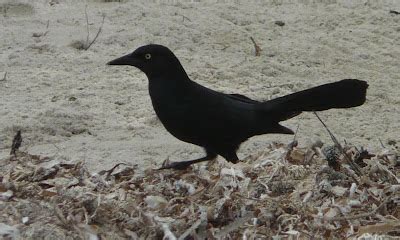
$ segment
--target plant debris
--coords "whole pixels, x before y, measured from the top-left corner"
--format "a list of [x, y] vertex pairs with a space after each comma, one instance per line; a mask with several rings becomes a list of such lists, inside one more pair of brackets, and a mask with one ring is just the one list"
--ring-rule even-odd
[[259, 56], [261, 55], [261, 51], [262, 51], [259, 45], [258, 45], [253, 37], [250, 37], [251, 40], [254, 46], [255, 50], [255, 56]]
[[[331, 238], [338, 239], [379, 236], [400, 237], [400, 167], [396, 164], [400, 154], [395, 150], [384, 148], [380, 152], [361, 157], [354, 146], [346, 145], [342, 147], [347, 156], [331, 148], [335, 164], [340, 162], [340, 168], [330, 167], [321, 149], [321, 144], [303, 148], [295, 144], [272, 144], [268, 147], [237, 164], [232, 164], [222, 160], [193, 165], [185, 171], [144, 169], [126, 164], [118, 164], [109, 170], [91, 174], [83, 162], [69, 163], [20, 152], [17, 160], [5, 159], [0, 176], [0, 237], [23, 239], [37, 239], [46, 236], [56, 239], [207, 239], [260, 239], [283, 238]], [[344, 158], [358, 159], [361, 176], [357, 176]]]
[[397, 15], [400, 15], [400, 12], [395, 10], [390, 10], [389, 13]]
[[11, 148], [10, 155], [12, 155], [16, 156], [16, 151], [18, 151], [22, 143], [21, 129], [20, 131], [19, 129], [13, 139]]
[[285, 25], [285, 22], [278, 20], [274, 22], [276, 23], [275, 24], [282, 27]]

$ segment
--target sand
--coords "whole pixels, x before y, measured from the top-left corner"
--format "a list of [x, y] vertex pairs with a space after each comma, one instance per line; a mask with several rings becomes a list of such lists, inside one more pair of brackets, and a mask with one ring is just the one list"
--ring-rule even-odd
[[[0, 105], [0, 159], [7, 159], [13, 135], [21, 129], [23, 137], [22, 151], [69, 161], [85, 161], [90, 170], [95, 171], [111, 167], [120, 162], [133, 163], [141, 167], [158, 166], [168, 157], [172, 160], [183, 160], [203, 155], [201, 148], [177, 140], [168, 133], [157, 119], [151, 105], [145, 75], [135, 68], [106, 66], [106, 62], [132, 51], [143, 44], [154, 43], [166, 45], [175, 52], [192, 79], [208, 87], [229, 93], [240, 93], [259, 100], [266, 100], [313, 86], [346, 78], [356, 78], [369, 81], [367, 101], [362, 107], [345, 110], [332, 110], [319, 113], [321, 117], [340, 140], [373, 149], [392, 140], [398, 140], [400, 121], [400, 15], [389, 12], [393, 10], [400, 11], [400, 0], [363, 1], [201, 1], [141, 1], [125, 2], [83, 1], [39, 1], [1, 0], [0, 5]], [[283, 124], [293, 129], [299, 128], [297, 136], [301, 145], [306, 145], [318, 138], [330, 145], [329, 136], [312, 113], [305, 113]], [[261, 150], [273, 141], [290, 142], [294, 136], [274, 135], [262, 135], [254, 138], [243, 144], [239, 151], [240, 158]], [[75, 49], [73, 42], [87, 40], [85, 12], [86, 4], [91, 40], [95, 36], [105, 14], [104, 24], [98, 39], [87, 51]], [[263, 50], [260, 56], [255, 56], [251, 35]], [[276, 21], [285, 22], [280, 27]]]

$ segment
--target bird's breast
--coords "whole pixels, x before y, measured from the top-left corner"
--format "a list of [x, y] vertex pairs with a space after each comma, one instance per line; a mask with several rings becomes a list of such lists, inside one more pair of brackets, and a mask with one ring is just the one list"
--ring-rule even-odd
[[184, 136], [187, 132], [186, 126], [190, 123], [195, 116], [193, 116], [193, 104], [190, 95], [187, 91], [182, 90], [178, 90], [169, 86], [149, 85], [149, 91], [153, 107], [157, 116], [168, 131], [176, 137], [183, 140]]

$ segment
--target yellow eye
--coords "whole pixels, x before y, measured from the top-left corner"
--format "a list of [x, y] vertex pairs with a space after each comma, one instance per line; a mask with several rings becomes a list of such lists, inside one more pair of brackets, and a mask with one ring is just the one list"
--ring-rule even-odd
[[147, 60], [151, 59], [151, 54], [147, 53], [146, 55], [145, 53], [145, 59]]

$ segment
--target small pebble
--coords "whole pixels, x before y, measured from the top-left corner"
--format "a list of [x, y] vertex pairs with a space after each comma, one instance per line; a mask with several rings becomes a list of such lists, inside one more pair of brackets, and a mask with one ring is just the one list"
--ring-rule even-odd
[[24, 224], [28, 223], [29, 219], [29, 217], [23, 217], [22, 220], [23, 225]]

